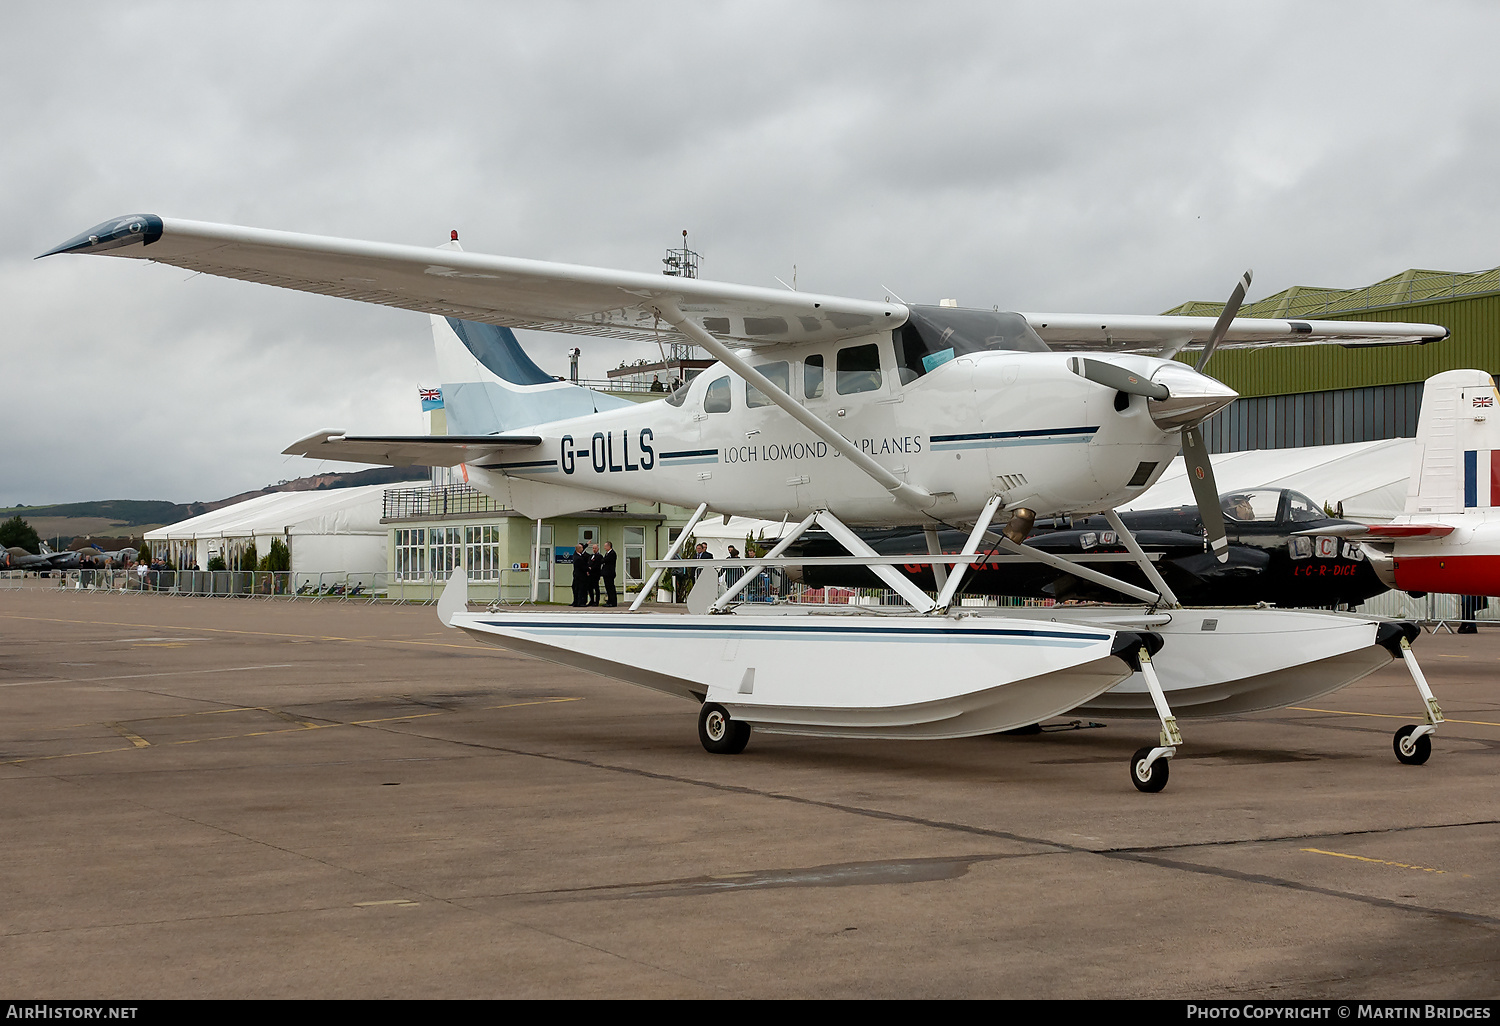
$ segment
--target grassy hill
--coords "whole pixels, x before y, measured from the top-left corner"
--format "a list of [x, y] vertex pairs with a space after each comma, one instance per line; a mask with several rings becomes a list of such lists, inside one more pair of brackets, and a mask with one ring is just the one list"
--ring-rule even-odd
[[382, 467], [358, 472], [323, 474], [283, 482], [210, 502], [173, 503], [165, 500], [100, 500], [40, 506], [22, 506], [0, 509], [0, 521], [18, 515], [29, 523], [50, 543], [66, 547], [73, 538], [87, 535], [141, 538], [147, 530], [174, 523], [256, 496], [281, 491], [301, 491], [427, 480], [427, 468], [390, 468]]

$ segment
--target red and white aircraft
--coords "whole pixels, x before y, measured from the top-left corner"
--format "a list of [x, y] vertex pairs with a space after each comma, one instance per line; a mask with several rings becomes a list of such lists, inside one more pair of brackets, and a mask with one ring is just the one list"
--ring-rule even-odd
[[1438, 374], [1426, 381], [1404, 514], [1387, 524], [1329, 527], [1310, 532], [1359, 540], [1376, 571], [1390, 587], [1404, 591], [1500, 596], [1500, 394], [1491, 375], [1481, 370], [1463, 369]]

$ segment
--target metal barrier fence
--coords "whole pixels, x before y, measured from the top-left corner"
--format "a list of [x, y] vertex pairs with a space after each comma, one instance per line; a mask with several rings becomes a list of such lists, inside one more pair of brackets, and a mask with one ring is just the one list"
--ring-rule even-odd
[[[446, 576], [433, 573], [401, 574], [386, 572], [152, 571], [140, 573], [133, 569], [52, 571], [50, 578], [32, 578], [26, 586], [121, 594], [146, 594], [263, 599], [408, 602], [423, 604], [435, 603], [447, 582]], [[516, 605], [530, 602], [530, 573], [502, 568], [498, 579], [469, 581], [470, 601]]]
[[[43, 588], [125, 594], [156, 594], [273, 599], [435, 604], [448, 580], [436, 572], [400, 574], [389, 572], [151, 571], [81, 569], [50, 572], [49, 578], [23, 571], [0, 571], [0, 590]], [[1500, 600], [1470, 600], [1483, 608], [1465, 609], [1465, 596], [1431, 593], [1418, 598], [1393, 590], [1363, 603], [1354, 612], [1416, 621], [1441, 629], [1463, 623], [1500, 623]], [[815, 588], [785, 581], [782, 575], [764, 571], [740, 596], [739, 601], [807, 605], [903, 606], [901, 595], [888, 589], [831, 587]], [[500, 568], [498, 580], [469, 580], [469, 601], [479, 604], [520, 605], [530, 603], [530, 572]], [[1050, 607], [1056, 600], [971, 595], [960, 600], [963, 607]], [[738, 577], [732, 568], [716, 575], [716, 592], [721, 595]]]

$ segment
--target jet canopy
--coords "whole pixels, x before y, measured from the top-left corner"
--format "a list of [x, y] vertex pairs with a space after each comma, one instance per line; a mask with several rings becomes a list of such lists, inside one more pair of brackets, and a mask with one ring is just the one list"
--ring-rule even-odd
[[1329, 519], [1323, 509], [1305, 494], [1291, 489], [1254, 489], [1227, 493], [1221, 496], [1221, 508], [1226, 519], [1240, 523], [1308, 522]]

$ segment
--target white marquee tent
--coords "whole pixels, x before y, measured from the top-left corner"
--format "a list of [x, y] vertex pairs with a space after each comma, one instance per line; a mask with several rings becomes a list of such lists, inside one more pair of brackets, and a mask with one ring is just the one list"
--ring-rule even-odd
[[[1387, 440], [1311, 447], [1245, 451], [1212, 455], [1211, 460], [1219, 493], [1258, 488], [1290, 488], [1302, 492], [1319, 504], [1343, 505], [1346, 518], [1369, 522], [1386, 522], [1403, 512], [1416, 440], [1400, 438]], [[1123, 509], [1143, 510], [1194, 504], [1191, 488], [1181, 457], [1176, 458], [1155, 485]]]
[[381, 520], [384, 484], [350, 488], [274, 493], [260, 496], [146, 533], [153, 550], [165, 544], [176, 566], [183, 569], [193, 561], [204, 570], [213, 554], [227, 555], [254, 541], [259, 555], [264, 556], [275, 538], [289, 545], [294, 572], [382, 572], [388, 568], [388, 532]]

